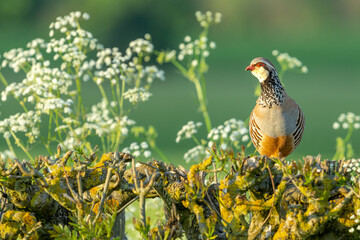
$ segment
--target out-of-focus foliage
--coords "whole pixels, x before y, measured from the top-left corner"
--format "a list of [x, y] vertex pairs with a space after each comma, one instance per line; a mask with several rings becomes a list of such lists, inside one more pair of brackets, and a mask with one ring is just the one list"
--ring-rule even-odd
[[[83, 26], [91, 32], [107, 47], [126, 48], [129, 41], [142, 36], [148, 32], [152, 34], [152, 43], [160, 49], [174, 49], [186, 33], [193, 38], [199, 30], [198, 25], [194, 24], [193, 13], [198, 10], [220, 12], [224, 15], [221, 25], [212, 29], [211, 37], [217, 44], [217, 49], [213, 52], [208, 64], [212, 66], [207, 75], [208, 110], [212, 117], [212, 125], [217, 126], [229, 118], [244, 119], [248, 117], [253, 106], [251, 102], [257, 100], [253, 95], [253, 89], [257, 82], [243, 70], [252, 58], [259, 56], [270, 57], [271, 50], [276, 49], [289, 53], [304, 61], [311, 71], [309, 75], [286, 74], [286, 89], [301, 106], [307, 118], [311, 115], [311, 121], [307, 121], [306, 131], [302, 142], [297, 151], [292, 154], [293, 158], [308, 154], [316, 154], [320, 152], [327, 157], [333, 157], [333, 146], [322, 139], [335, 139], [336, 133], [328, 130], [339, 113], [353, 110], [360, 98], [356, 91], [360, 86], [357, 77], [356, 53], [360, 51], [359, 4], [358, 0], [340, 1], [306, 1], [290, 2], [282, 0], [266, 1], [239, 1], [225, 0], [220, 2], [215, 0], [203, 1], [167, 1], [161, 0], [153, 1], [118, 1], [114, 0], [96, 1], [57, 1], [53, 0], [17, 1], [3, 0], [0, 4], [0, 51], [3, 52], [15, 47], [24, 46], [31, 39], [47, 36], [48, 23], [56, 16], [62, 16], [73, 10], [79, 10], [90, 14], [92, 20]], [[159, 134], [158, 144], [167, 155], [171, 155], [177, 162], [183, 152], [192, 147], [190, 143], [177, 145], [167, 140], [176, 137], [176, 132], [168, 131], [169, 127], [178, 129], [189, 120], [188, 115], [196, 122], [200, 120], [196, 106], [192, 105], [194, 97], [192, 92], [187, 90], [190, 85], [165, 67], [170, 84], [156, 89], [151, 103], [147, 103], [134, 114], [134, 118], [140, 119], [144, 125], [153, 125]], [[3, 116], [17, 109], [10, 100], [2, 112]], [[352, 144], [359, 144], [360, 138], [354, 134]], [[97, 89], [86, 86], [84, 90], [92, 93]], [[0, 148], [7, 144], [0, 138]], [[319, 150], [311, 149], [315, 141]], [[97, 99], [87, 102], [90, 107]], [[336, 97], [328, 97], [341, 95], [341, 101]], [[326, 105], [332, 108], [322, 108]], [[203, 127], [201, 134], [205, 134]]]

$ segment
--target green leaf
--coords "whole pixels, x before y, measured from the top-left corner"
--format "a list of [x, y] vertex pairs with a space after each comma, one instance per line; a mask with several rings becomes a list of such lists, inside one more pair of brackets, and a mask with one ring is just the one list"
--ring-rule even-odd
[[156, 59], [159, 64], [163, 64], [164, 63], [165, 53], [164, 52], [160, 52], [157, 58], [158, 59]]
[[348, 143], [346, 146], [346, 155], [347, 159], [349, 159], [353, 157], [354, 155], [354, 150], [351, 143]]
[[343, 159], [345, 156], [345, 144], [344, 140], [340, 137], [336, 138], [336, 152], [333, 158], [335, 160]]

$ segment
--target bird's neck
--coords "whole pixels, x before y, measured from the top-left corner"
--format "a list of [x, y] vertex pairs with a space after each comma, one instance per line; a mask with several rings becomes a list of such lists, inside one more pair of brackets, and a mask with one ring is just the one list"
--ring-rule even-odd
[[268, 78], [265, 80], [261, 82], [261, 94], [258, 100], [258, 104], [264, 106], [262, 107], [266, 107], [270, 108], [274, 105], [281, 105], [283, 102], [286, 93], [276, 73], [272, 73], [274, 74], [269, 74]]

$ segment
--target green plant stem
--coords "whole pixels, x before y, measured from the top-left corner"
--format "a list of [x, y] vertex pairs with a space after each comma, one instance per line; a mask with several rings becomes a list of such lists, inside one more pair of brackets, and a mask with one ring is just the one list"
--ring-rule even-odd
[[[57, 108], [55, 111], [56, 112], [56, 116], [55, 121], [57, 129], [59, 126], [59, 116]], [[59, 140], [62, 142], [63, 141], [61, 133], [61, 129], [60, 131], [56, 131], [58, 132]], [[69, 123], [68, 125], [70, 125]]]
[[85, 113], [82, 111], [84, 111], [83, 107], [82, 98], [81, 81], [78, 77], [76, 80], [76, 84], [78, 93], [78, 100], [77, 113], [78, 117], [79, 115]]
[[120, 108], [120, 116], [122, 116], [124, 111], [124, 99], [125, 85], [125, 81], [122, 81], [121, 93], [119, 106]]
[[279, 73], [278, 72], [278, 76], [282, 85], [285, 86], [284, 81], [283, 83], [283, 78], [284, 74], [287, 70], [287, 67], [285, 66], [281, 66], [281, 69]]
[[332, 158], [333, 160], [337, 160], [341, 158], [345, 157], [346, 153], [346, 146], [350, 140], [353, 133], [354, 127], [350, 125], [347, 133], [344, 139], [343, 140], [343, 149], [344, 147], [343, 152], [344, 156], [342, 156], [342, 154], [338, 146], [336, 147], [337, 149], [333, 157]]
[[[23, 108], [26, 113], [28, 112], [28, 111], [24, 103], [24, 102], [19, 100], [18, 97], [17, 97], [13, 94], [14, 97], [19, 103]], [[0, 72], [0, 80], [2, 81], [6, 88], [8, 85], [9, 85], [6, 80], [3, 74]]]
[[350, 140], [354, 129], [350, 124], [347, 134], [344, 139], [344, 143], [347, 144]]
[[193, 135], [192, 134], [192, 138], [196, 144], [196, 145], [200, 146], [198, 145], [201, 145], [198, 139]]
[[112, 116], [117, 116], [117, 115], [111, 107], [108, 100], [107, 96], [104, 89], [101, 84], [98, 84], [98, 87], [101, 93], [101, 94], [104, 99], [106, 103], [109, 107], [110, 112], [114, 115]]
[[104, 137], [101, 137], [102, 147], [103, 147], [103, 151], [106, 152], [106, 146], [105, 142]]
[[116, 100], [119, 108], [119, 112], [121, 115], [121, 109], [120, 105], [121, 101], [121, 94], [119, 81], [121, 81], [120, 79], [116, 78], [117, 79], [116, 88]]
[[[112, 85], [111, 83], [111, 90], [114, 103], [115, 102], [117, 102], [117, 96], [115, 90], [116, 90], [115, 87], [116, 89], [115, 85]], [[113, 111], [115, 112], [118, 110], [116, 109], [118, 108], [114, 107], [115, 110]], [[108, 107], [113, 108], [111, 105]]]
[[159, 148], [155, 145], [150, 147], [159, 155], [162, 160], [166, 162], [170, 162], [168, 158], [166, 156], [160, 149], [161, 148]]
[[118, 147], [120, 143], [121, 135], [121, 130], [119, 129], [117, 130], [116, 139], [114, 143], [111, 147], [111, 151], [115, 152], [113, 151], [117, 150]]
[[111, 148], [111, 137], [108, 133], [106, 139], [107, 152], [109, 152]]
[[50, 147], [49, 144], [44, 144], [45, 147], [50, 155], [53, 155], [53, 152], [52, 152]]
[[16, 158], [17, 158], [16, 152], [14, 151], [13, 147], [9, 138], [5, 138], [6, 141], [10, 151], [13, 153]]
[[142, 62], [142, 54], [140, 51], [138, 58], [138, 63], [139, 69], [137, 69], [138, 71], [138, 76], [136, 82], [136, 88], [139, 88], [140, 87], [141, 79]]
[[53, 115], [53, 111], [50, 111], [49, 118], [48, 134], [47, 140], [47, 144], [51, 143], [50, 142], [51, 134], [52, 130], [51, 132], [52, 121]]
[[3, 74], [0, 72], [0, 80], [2, 81], [6, 88], [8, 85], [8, 84]]
[[206, 100], [204, 97], [203, 90], [199, 80], [197, 78], [194, 82], [198, 98], [200, 106], [200, 108], [202, 112], [205, 123], [208, 133], [210, 132], [212, 128], [211, 123], [210, 117], [208, 113], [206, 104]]
[[171, 62], [174, 66], [180, 70], [182, 74], [192, 82], [194, 83], [196, 90], [197, 96], [199, 101], [200, 107], [205, 123], [208, 133], [211, 131], [212, 127], [210, 117], [208, 113], [206, 103], [206, 99], [204, 95], [204, 90], [201, 84], [199, 79], [194, 76], [194, 75], [189, 73], [185, 67], [180, 64], [177, 60], [173, 59]]
[[11, 134], [15, 140], [15, 144], [20, 147], [23, 151], [30, 159], [30, 160], [34, 162], [34, 159], [33, 158], [28, 151], [21, 142], [21, 141], [11, 129], [10, 132]]
[[188, 73], [185, 67], [184, 67], [175, 59], [174, 58], [171, 62], [177, 69], [178, 67], [178, 71], [179, 69], [183, 75], [187, 78], [188, 78]]

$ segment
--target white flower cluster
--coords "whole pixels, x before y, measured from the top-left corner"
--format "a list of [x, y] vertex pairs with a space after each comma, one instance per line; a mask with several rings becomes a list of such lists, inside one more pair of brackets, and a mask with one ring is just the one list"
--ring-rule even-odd
[[57, 17], [55, 22], [52, 22], [49, 27], [51, 29], [59, 30], [59, 31], [63, 32], [63, 33], [68, 31], [68, 28], [77, 28], [77, 26], [79, 22], [79, 20], [83, 19], [85, 20], [89, 20], [90, 17], [88, 13], [82, 13], [79, 11], [75, 11], [77, 12], [71, 12], [67, 15], [63, 17]]
[[210, 155], [206, 150], [206, 149], [203, 145], [200, 145], [196, 146], [187, 151], [184, 155], [184, 160], [185, 158], [186, 163], [188, 163], [192, 161], [198, 161]]
[[[22, 82], [16, 83], [12, 83], [6, 87], [4, 91], [1, 92], [1, 100], [6, 102], [8, 95], [13, 95], [17, 98], [21, 98], [23, 102], [35, 103], [35, 109], [44, 114], [49, 114], [50, 110], [58, 109], [66, 114], [70, 114], [72, 111], [71, 107], [73, 102], [69, 97], [69, 88], [72, 84], [72, 77], [67, 73], [56, 68], [50, 68], [43, 66], [39, 63], [32, 65], [31, 69], [27, 72], [26, 77]], [[66, 100], [58, 97], [58, 94], [68, 95]]]
[[129, 89], [123, 94], [124, 98], [129, 100], [129, 102], [134, 103], [143, 102], [148, 100], [152, 94], [146, 90], [147, 89], [140, 87], [142, 88], [135, 88]]
[[132, 57], [128, 55], [123, 56], [121, 52], [120, 52], [118, 48], [106, 48], [97, 52], [96, 69], [101, 69], [95, 72], [96, 80], [96, 84], [101, 84], [104, 78], [109, 79], [112, 85], [116, 84], [118, 76], [120, 76], [122, 71], [126, 71], [130, 70], [131, 72], [135, 72], [135, 69], [133, 68], [134, 64], [133, 63], [131, 70], [126, 62]]
[[[62, 150], [66, 151], [73, 150], [75, 145], [79, 144], [80, 143], [79, 138], [80, 140], [80, 135], [76, 135], [74, 132], [70, 131], [69, 131], [66, 137], [66, 139], [59, 144]], [[80, 133], [80, 129], [82, 131], [80, 128], [75, 132]]]
[[15, 156], [10, 150], [6, 150], [2, 152], [0, 152], [0, 161], [6, 161], [6, 160], [15, 158]]
[[359, 129], [360, 127], [360, 115], [355, 115], [354, 113], [350, 112], [349, 112], [345, 114], [343, 113], [338, 117], [338, 121], [335, 121], [333, 124], [333, 129], [335, 129], [336, 130], [341, 128], [346, 129], [352, 128], [353, 129]]
[[[79, 142], [88, 144], [87, 138], [93, 134], [103, 138], [110, 139], [105, 147], [111, 147], [122, 142], [129, 131], [128, 127], [136, 123], [123, 114], [128, 111], [119, 106], [123, 98], [128, 100], [132, 103], [147, 101], [151, 95], [148, 90], [155, 79], [164, 80], [164, 72], [154, 65], [144, 64], [149, 61], [154, 49], [150, 35], [146, 34], [144, 39], [140, 38], [130, 43], [124, 54], [120, 52], [118, 48], [104, 48], [91, 33], [81, 28], [80, 21], [89, 19], [89, 14], [76, 11], [57, 19], [49, 25], [50, 40], [36, 39], [28, 43], [26, 49], [18, 48], [4, 53], [0, 69], [6, 67], [10, 68], [15, 72], [23, 71], [26, 76], [21, 82], [9, 84], [3, 79], [6, 88], [0, 91], [2, 101], [6, 101], [12, 95], [24, 109], [26, 113], [14, 115], [0, 122], [0, 133], [9, 138], [13, 132], [24, 132], [32, 143], [39, 134], [39, 129], [34, 125], [40, 122], [40, 117], [45, 114], [49, 124], [49, 128], [54, 128], [58, 134], [51, 135], [47, 141], [63, 142], [62, 146], [66, 149], [70, 149]], [[112, 97], [108, 97], [104, 87], [98, 86], [104, 100], [92, 107], [90, 112], [83, 106], [85, 94], [81, 94], [82, 80], [87, 82], [91, 79], [99, 85], [107, 79], [110, 83]], [[74, 101], [77, 105], [76, 114], [72, 114], [74, 107]], [[31, 123], [25, 122], [32, 117]], [[114, 100], [109, 102], [106, 98]]]
[[138, 39], [132, 42], [131, 42], [124, 55], [120, 52], [118, 48], [107, 48], [97, 52], [97, 56], [98, 58], [95, 65], [98, 70], [94, 74], [96, 83], [101, 84], [104, 79], [109, 79], [112, 85], [116, 85], [117, 81], [122, 80], [129, 84], [135, 83], [140, 79], [145, 79], [147, 84], [151, 84], [155, 78], [162, 80], [164, 80], [164, 72], [158, 69], [155, 65], [147, 66], [142, 65], [139, 60], [140, 56], [144, 58], [145, 62], [150, 60], [150, 55], [154, 48], [150, 41], [143, 39]]
[[[213, 49], [217, 46], [214, 41], [209, 42], [206, 34], [202, 34], [199, 38], [192, 41], [191, 36], [185, 36], [183, 43], [180, 43], [179, 48], [180, 50], [177, 57], [179, 61], [183, 61], [187, 55], [192, 57], [191, 66], [194, 67], [198, 66], [200, 58], [207, 58], [210, 54], [209, 49]], [[221, 14], [217, 13], [213, 14], [212, 12], [201, 13], [200, 11], [196, 12], [196, 17], [202, 27], [208, 27], [212, 23], [219, 23], [221, 20]], [[170, 61], [174, 57], [176, 53], [174, 50], [165, 54], [165, 62]]]
[[221, 22], [222, 14], [218, 12], [215, 13], [215, 14], [209, 11], [208, 11], [205, 13], [203, 13], [199, 11], [198, 10], [195, 14], [197, 20], [200, 24], [202, 27], [206, 27], [210, 25], [212, 23], [219, 23]]
[[[350, 163], [348, 164], [345, 163], [343, 166], [345, 168], [347, 168], [347, 172], [352, 172], [356, 174], [359, 174], [360, 172], [360, 159], [351, 159]], [[354, 180], [353, 176], [351, 180], [354, 181], [355, 179]]]
[[238, 146], [240, 142], [246, 142], [249, 140], [249, 136], [247, 135], [248, 131], [243, 121], [232, 118], [232, 119], [225, 121], [224, 124], [212, 129], [207, 136], [209, 141], [209, 147], [211, 147], [212, 146], [214, 142], [219, 144], [222, 149], [224, 149], [229, 146], [233, 146], [237, 147]]
[[73, 100], [71, 99], [67, 99], [66, 101], [60, 98], [48, 98], [46, 99], [41, 99], [37, 102], [36, 107], [37, 110], [47, 114], [51, 113], [50, 112], [50, 110], [55, 110], [57, 109], [64, 112], [66, 114], [70, 114], [72, 113], [72, 109], [71, 107], [73, 103]]
[[153, 65], [151, 66], [146, 66], [144, 70], [142, 75], [146, 78], [146, 82], [150, 84], [151, 83], [155, 80], [153, 79], [161, 79], [159, 80], [163, 81], [165, 80], [164, 71], [158, 69], [157, 66]]
[[307, 73], [308, 72], [308, 68], [304, 65], [303, 66], [302, 62], [295, 57], [291, 57], [288, 53], [281, 53], [277, 50], [273, 50], [272, 53], [272, 55], [276, 57], [277, 61], [278, 61], [283, 69], [301, 69], [299, 70], [303, 73]]
[[142, 142], [139, 144], [136, 142], [134, 142], [130, 144], [130, 146], [123, 149], [122, 152], [129, 153], [133, 156], [136, 157], [140, 157], [141, 155], [146, 158], [150, 158], [151, 156], [151, 151], [148, 150], [149, 146], [147, 142]]
[[[70, 14], [63, 17], [58, 17], [55, 22], [52, 22], [49, 27], [50, 29], [49, 36], [51, 37], [50, 41], [46, 46], [46, 53], [54, 53], [54, 61], [61, 59], [62, 61], [60, 68], [64, 70], [68, 68], [72, 68], [76, 69], [77, 77], [82, 77], [82, 76], [86, 70], [90, 70], [94, 65], [94, 61], [86, 62], [87, 57], [86, 52], [96, 50], [102, 50], [103, 46], [99, 44], [97, 39], [93, 37], [91, 33], [80, 28], [79, 21], [82, 20], [88, 20], [90, 16], [86, 13], [76, 12], [71, 12]], [[54, 38], [55, 32], [59, 32], [60, 38]]]
[[136, 121], [130, 120], [127, 116], [121, 117], [123, 118], [117, 117], [113, 118], [107, 105], [106, 101], [104, 99], [96, 105], [92, 106], [91, 112], [86, 115], [86, 122], [83, 127], [90, 130], [94, 130], [96, 135], [100, 137], [104, 136], [105, 134], [109, 134], [116, 133], [116, 130], [120, 130], [121, 136], [127, 136], [129, 131], [128, 126], [134, 125]]
[[68, 94], [68, 89], [72, 82], [72, 77], [67, 73], [56, 68], [49, 68], [45, 67], [38, 63], [32, 66], [29, 72], [27, 72], [26, 77], [22, 82], [18, 83], [12, 83], [6, 87], [6, 88], [1, 94], [1, 100], [6, 101], [8, 96], [12, 94], [16, 97], [23, 97], [25, 102], [34, 102], [34, 96], [44, 98], [50, 98], [55, 97], [57, 92], [61, 94]]
[[[193, 55], [198, 56], [208, 57], [210, 53], [209, 51], [209, 47], [213, 49], [217, 45], [212, 40], [209, 44], [207, 37], [203, 36], [198, 39], [196, 39], [193, 41], [191, 41], [191, 37], [190, 36], [186, 36], [184, 40], [185, 42], [180, 44], [179, 46], [180, 52], [179, 50], [178, 58], [180, 61], [184, 60], [184, 59], [186, 55], [193, 56]], [[193, 59], [191, 63], [192, 66], [195, 67], [199, 64], [197, 59]]]
[[[81, 42], [77, 42], [75, 36], [75, 39], [68, 40], [64, 38], [58, 39], [51, 39], [46, 49], [47, 53], [51, 53], [51, 52], [55, 53], [53, 58], [55, 61], [61, 58], [62, 62], [60, 67], [63, 71], [64, 69], [72, 67], [80, 70], [78, 75], [79, 77], [83, 74], [85, 70], [83, 64], [87, 57], [84, 50], [88, 48], [88, 49], [93, 50], [102, 48], [102, 46], [95, 43], [98, 41], [90, 36], [83, 36]], [[92, 34], [84, 31], [85, 30], [79, 29], [81, 30], [71, 31], [77, 34], [86, 35]], [[94, 64], [88, 64], [84, 66], [89, 67]]]
[[[128, 55], [132, 55], [130, 54], [135, 53], [139, 56], [143, 55], [144, 56], [151, 54], [153, 52], [154, 48], [153, 44], [148, 40], [140, 38], [137, 39], [129, 43], [129, 47], [126, 52], [127, 52]], [[145, 61], [147, 60], [149, 59], [145, 59]], [[148, 36], [147, 38], [149, 38]]]
[[37, 47], [40, 46], [44, 46], [44, 40], [40, 39], [36, 39], [26, 45], [31, 48], [28, 49], [23, 49], [21, 48], [13, 49], [3, 54], [4, 59], [1, 64], [2, 69], [3, 68], [8, 67], [12, 69], [16, 73], [25, 68], [26, 66], [27, 65], [31, 65], [30, 66], [34, 64], [39, 60], [43, 60], [43, 55], [41, 52], [37, 51]]
[[117, 67], [119, 66], [123, 68], [121, 69], [126, 69], [127, 67], [125, 63], [125, 65], [121, 65], [121, 64], [130, 60], [131, 56], [131, 52], [129, 53], [130, 55], [124, 55], [120, 52], [118, 48], [114, 47], [116, 48], [106, 48], [97, 52], [97, 56], [96, 67], [97, 69], [101, 69], [103, 65], [107, 66], [111, 66], [113, 64], [117, 64], [113, 67]]
[[164, 53], [164, 57], [163, 61], [165, 62], [169, 62], [175, 59], [176, 57], [176, 51], [174, 50], [168, 50], [170, 51], [165, 51]]
[[202, 123], [200, 122], [195, 123], [194, 121], [189, 121], [186, 125], [185, 124], [177, 134], [176, 142], [178, 143], [182, 140], [184, 139], [188, 139], [192, 138], [193, 135], [197, 133], [197, 129], [202, 126]]
[[[207, 143], [201, 143], [204, 145], [199, 145], [189, 150], [184, 156], [185, 162], [194, 161], [198, 161], [203, 158], [209, 156], [209, 154], [206, 150], [206, 148], [211, 148], [215, 142], [220, 149], [233, 148], [231, 147], [238, 148], [242, 145], [241, 144], [246, 142], [249, 140], [248, 131], [243, 121], [232, 118], [232, 119], [225, 121], [224, 124], [212, 129], [207, 136]], [[177, 135], [176, 142], [178, 142], [184, 139], [188, 139], [193, 137], [193, 135], [197, 133], [197, 128], [201, 127], [201, 123], [195, 123], [191, 121], [184, 125]]]
[[35, 139], [39, 137], [40, 133], [39, 127], [38, 124], [40, 121], [40, 112], [29, 111], [26, 113], [17, 113], [1, 121], [0, 122], [0, 133], [3, 133], [4, 138], [10, 138], [11, 134], [11, 132], [15, 133], [19, 132], [23, 132], [29, 139], [31, 143], [33, 143]]
[[[354, 220], [355, 223], [358, 224], [360, 223], [360, 209], [357, 209], [356, 214], [351, 215], [349, 218], [350, 220]], [[349, 231], [351, 233], [352, 233], [356, 230], [355, 229], [359, 231], [360, 231], [360, 225], [357, 225], [356, 229], [355, 227], [350, 228]]]

